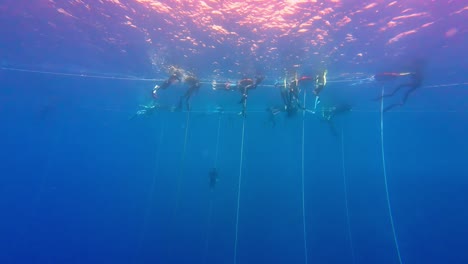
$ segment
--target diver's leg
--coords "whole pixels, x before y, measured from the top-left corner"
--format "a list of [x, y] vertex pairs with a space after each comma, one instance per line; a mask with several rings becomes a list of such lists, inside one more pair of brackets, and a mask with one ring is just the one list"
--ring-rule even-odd
[[315, 98], [314, 109], [314, 113], [317, 109], [317, 107], [320, 102], [320, 98], [317, 94]]
[[240, 115], [241, 113], [242, 117], [246, 117], [246, 97], [243, 97], [242, 109]]
[[184, 100], [184, 96], [180, 96], [178, 105], [176, 109], [178, 111], [182, 110], [183, 100]]
[[276, 117], [275, 117], [276, 115], [274, 111], [276, 110], [272, 108], [270, 108], [269, 111], [269, 121], [272, 125], [272, 127], [275, 127], [276, 125]]
[[196, 88], [194, 87], [190, 87], [187, 91], [184, 96], [185, 98], [185, 103], [187, 111], [190, 111], [190, 99], [192, 95]]
[[383, 95], [376, 98], [375, 101], [381, 100], [383, 98], [390, 97], [392, 96], [402, 88], [408, 85], [406, 84], [402, 84], [398, 86], [397, 86], [393, 91], [387, 94], [383, 94]]
[[188, 111], [192, 110], [190, 108], [190, 96], [188, 96], [185, 98], [185, 102], [187, 111]]
[[288, 96], [286, 91], [281, 91], [281, 95], [283, 102], [284, 106], [287, 107], [288, 105], [288, 103], [289, 99], [288, 101]]
[[388, 106], [383, 109], [383, 112], [386, 112], [396, 107], [402, 106], [404, 104], [400, 103], [394, 103], [396, 104], [392, 104]]
[[334, 137], [338, 137], [338, 133], [334, 123], [330, 120], [327, 121], [327, 122], [329, 126], [331, 132]]
[[418, 87], [413, 87], [407, 91], [404, 96], [401, 105], [402, 103], [402, 105], [406, 103], [407, 100], [411, 93], [413, 93], [417, 88]]

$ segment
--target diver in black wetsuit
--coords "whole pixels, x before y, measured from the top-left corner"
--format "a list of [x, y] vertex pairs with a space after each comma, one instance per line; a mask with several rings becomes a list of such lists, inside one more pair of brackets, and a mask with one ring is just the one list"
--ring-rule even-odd
[[313, 91], [316, 97], [320, 96], [319, 95], [323, 90], [327, 82], [326, 76], [327, 74], [327, 70], [325, 70], [320, 73], [321, 74], [317, 74], [315, 81], [316, 81], [316, 85]]
[[259, 84], [263, 81], [264, 77], [262, 76], [257, 76], [255, 81], [249, 78], [246, 78], [239, 81], [237, 85], [238, 90], [240, 91], [242, 95], [241, 99], [238, 103], [242, 104], [242, 109], [240, 113], [238, 113], [244, 117], [246, 116], [246, 108], [248, 93], [249, 90], [256, 89]]
[[[284, 110], [287, 112], [288, 116], [292, 116], [299, 110], [305, 110], [301, 104], [299, 98], [299, 94], [301, 91], [300, 86], [305, 82], [315, 80], [311, 77], [303, 76], [304, 77], [292, 79], [290, 83], [285, 82], [276, 82], [275, 85], [276, 88], [279, 88], [281, 96], [284, 106]], [[268, 109], [270, 112], [274, 112], [274, 115], [276, 115], [278, 109], [273, 107]]]
[[416, 70], [414, 72], [402, 73], [385, 73], [377, 74], [373, 77], [377, 80], [382, 80], [391, 78], [393, 79], [402, 76], [409, 76], [410, 80], [407, 82], [400, 84], [390, 93], [380, 96], [375, 100], [380, 100], [386, 97], [391, 97], [401, 89], [407, 87], [408, 89], [403, 96], [401, 103], [395, 103], [388, 106], [383, 109], [383, 112], [386, 112], [394, 108], [399, 106], [403, 106], [406, 102], [409, 96], [421, 86], [423, 81], [423, 72], [424, 61], [417, 61], [415, 66]]
[[160, 96], [158, 96], [158, 91], [161, 89], [165, 90], [175, 82], [177, 81], [181, 81], [182, 76], [181, 72], [177, 71], [174, 72], [174, 73], [170, 75], [170, 77], [161, 84], [159, 85], [155, 85], [155, 86], [152, 91], [152, 95], [154, 99], [156, 99]]
[[212, 84], [212, 89], [215, 90], [233, 91], [238, 90], [242, 95], [241, 99], [238, 104], [242, 104], [242, 109], [240, 113], [238, 113], [244, 117], [246, 116], [246, 106], [248, 94], [248, 91], [254, 89], [263, 81], [264, 77], [262, 76], [257, 76], [255, 80], [249, 78], [245, 78], [240, 80], [236, 83], [227, 82], [225, 83], [216, 83], [214, 80]]
[[268, 121], [274, 128], [276, 125], [276, 115], [283, 111], [287, 113], [288, 117], [295, 115], [299, 111], [297, 110], [308, 111], [301, 104], [299, 98], [299, 94], [301, 91], [300, 86], [304, 85], [304, 83], [311, 82], [315, 81], [315, 77], [303, 76], [300, 78], [294, 78], [288, 83], [286, 80], [282, 81], [277, 81], [275, 84], [275, 88], [278, 88], [283, 102], [283, 107], [276, 106], [267, 108], [267, 112], [269, 113], [269, 117]]
[[185, 94], [180, 97], [179, 103], [177, 109], [181, 110], [182, 108], [183, 101], [185, 100], [186, 109], [189, 111], [190, 111], [190, 103], [189, 101], [194, 92], [198, 91], [198, 90], [200, 87], [200, 83], [198, 79], [196, 77], [192, 76], [189, 76], [184, 79], [184, 82], [188, 84], [189, 86], [188, 90], [185, 93]]
[[284, 105], [284, 109], [287, 110], [290, 102], [289, 92], [288, 85], [285, 80], [284, 82], [276, 82], [274, 86], [280, 90], [280, 94]]
[[146, 105], [140, 105], [140, 110], [137, 111], [134, 115], [129, 118], [129, 120], [132, 120], [140, 116], [149, 116], [153, 114], [158, 111], [168, 111], [172, 112], [175, 111], [174, 107], [170, 107], [161, 105], [157, 103], [151, 102], [150, 104]]
[[299, 101], [299, 95], [300, 91], [299, 86], [299, 80], [293, 80], [289, 85], [289, 92], [288, 90], [289, 100], [288, 105], [286, 111], [287, 109], [288, 116], [292, 116], [292, 115], [296, 114], [298, 109], [303, 109]]
[[218, 182], [218, 172], [216, 168], [211, 168], [209, 174], [209, 184], [210, 190], [212, 190], [213, 191], [217, 182]]
[[271, 123], [272, 127], [275, 127], [276, 125], [276, 115], [277, 115], [284, 110], [280, 108], [282, 107], [269, 107], [265, 110], [267, 111], [269, 115], [268, 119], [268, 123]]
[[322, 111], [322, 116], [323, 120], [327, 121], [331, 121], [337, 114], [340, 114], [348, 112], [352, 110], [352, 106], [348, 104], [344, 103], [343, 104], [339, 104], [328, 108], [324, 108]]
[[[290, 116], [297, 112], [298, 108], [302, 108], [302, 106], [300, 106], [299, 99], [298, 100], [299, 92], [298, 82], [297, 80], [293, 80], [289, 83], [285, 82], [287, 81], [281, 82], [276, 82], [274, 86], [280, 90], [280, 94], [283, 101], [284, 106], [283, 110], [287, 112], [289, 116]], [[269, 108], [269, 110], [280, 110], [273, 108]]]
[[185, 94], [180, 97], [178, 105], [177, 110], [181, 110], [184, 100], [185, 102], [187, 111], [190, 111], [190, 105], [189, 101], [194, 92], [198, 90], [201, 86], [199, 81], [197, 77], [190, 73], [188, 73], [180, 69], [174, 67], [170, 69], [173, 72], [168, 79], [161, 84], [154, 87], [152, 93], [153, 98], [156, 99], [158, 98], [158, 91], [161, 89], [166, 89], [170, 86], [177, 81], [186, 83], [189, 87]]
[[352, 106], [346, 103], [340, 103], [342, 104], [338, 104], [331, 107], [326, 107], [322, 108], [322, 113], [321, 120], [327, 123], [329, 126], [333, 135], [337, 137], [338, 133], [333, 122], [333, 120], [336, 115], [340, 115], [351, 111], [352, 110]]
[[412, 93], [418, 88], [422, 85], [423, 77], [421, 72], [415, 72], [410, 74], [410, 80], [409, 82], [398, 85], [391, 93], [387, 94], [385, 94], [378, 99], [380, 99], [384, 97], [388, 97], [392, 96], [402, 88], [407, 87], [409, 88], [404, 95], [401, 102], [399, 103], [392, 104], [386, 107], [382, 112], [386, 112], [395, 107], [402, 106], [406, 103], [407, 100], [411, 93]]

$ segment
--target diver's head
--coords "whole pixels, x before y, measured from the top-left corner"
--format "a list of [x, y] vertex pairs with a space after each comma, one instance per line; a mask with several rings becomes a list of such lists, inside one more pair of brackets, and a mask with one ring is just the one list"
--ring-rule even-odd
[[183, 70], [180, 69], [174, 66], [170, 66], [168, 71], [171, 76], [172, 77], [173, 77], [179, 80], [179, 82], [182, 78], [184, 74], [183, 75]]
[[264, 79], [265, 77], [262, 75], [260, 75], [256, 77], [256, 84], [257, 84], [261, 83]]

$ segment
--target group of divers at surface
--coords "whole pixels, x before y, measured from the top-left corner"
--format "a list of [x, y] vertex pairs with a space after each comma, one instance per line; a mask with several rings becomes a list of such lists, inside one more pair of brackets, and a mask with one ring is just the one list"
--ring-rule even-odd
[[[336, 115], [351, 111], [352, 107], [346, 103], [333, 104], [317, 108], [320, 103], [320, 96], [327, 83], [327, 70], [323, 70], [314, 76], [295, 76], [289, 80], [277, 81], [273, 86], [279, 90], [283, 105], [280, 107], [270, 107], [267, 109], [270, 114], [272, 124], [275, 125], [274, 117], [284, 111], [288, 116], [292, 116], [299, 111], [307, 112], [319, 115], [322, 120], [330, 122]], [[156, 111], [182, 111], [184, 104], [187, 111], [191, 111], [190, 100], [194, 93], [200, 89], [201, 85], [200, 80], [193, 74], [180, 68], [172, 67], [169, 70], [169, 78], [153, 87], [152, 92], [153, 99], [149, 105], [140, 105], [140, 109], [130, 119], [143, 115], [150, 115]], [[392, 80], [404, 77], [404, 81], [397, 85], [391, 93], [381, 95], [375, 100], [380, 100], [385, 97], [389, 97], [394, 95], [403, 88], [407, 88], [400, 102], [389, 105], [382, 110], [385, 112], [405, 104], [408, 98], [415, 90], [421, 86], [423, 78], [420, 69], [412, 72], [386, 72], [375, 74], [372, 79], [380, 82]], [[240, 91], [241, 97], [238, 103], [242, 106], [239, 115], [245, 118], [249, 91], [257, 88], [264, 81], [264, 76], [257, 76], [254, 78], [244, 78], [236, 82], [212, 82], [212, 89], [216, 91]], [[180, 98], [177, 106], [173, 107], [163, 106], [157, 103], [160, 91], [168, 88], [175, 83], [182, 83], [188, 86], [186, 91]], [[315, 96], [315, 103], [313, 109], [308, 109], [303, 106], [299, 97], [301, 90], [311, 87]], [[223, 109], [219, 106], [215, 112], [222, 113]]]
[[[294, 115], [299, 111], [317, 114], [321, 120], [329, 124], [333, 135], [338, 135], [332, 121], [336, 115], [347, 113], [352, 110], [352, 106], [347, 103], [332, 104], [327, 106], [317, 107], [320, 103], [320, 96], [327, 83], [327, 70], [323, 70], [314, 76], [303, 76], [299, 77], [295, 76], [289, 80], [285, 79], [274, 84], [274, 87], [279, 90], [283, 105], [279, 107], [269, 107], [267, 110], [270, 116], [269, 120], [274, 127], [276, 114], [285, 113], [289, 117]], [[157, 111], [182, 111], [184, 104], [187, 111], [190, 111], [190, 100], [193, 94], [198, 91], [201, 86], [200, 80], [194, 74], [179, 68], [171, 67], [169, 70], [169, 78], [155, 86], [152, 90], [152, 95], [153, 99], [150, 104], [140, 106], [141, 108], [130, 118], [132, 119], [139, 116], [150, 115]], [[407, 88], [400, 102], [388, 105], [382, 110], [385, 112], [399, 106], [403, 106], [411, 94], [422, 85], [423, 77], [420, 67], [412, 72], [385, 72], [376, 74], [372, 77], [375, 81], [384, 82], [402, 78], [402, 80], [390, 93], [379, 96], [374, 100], [380, 100], [385, 97], [390, 97], [396, 94], [400, 89]], [[229, 81], [220, 83], [212, 81], [212, 89], [216, 91], [228, 91], [240, 92], [241, 97], [238, 103], [242, 106], [239, 115], [244, 118], [246, 117], [246, 110], [249, 91], [257, 88], [264, 81], [264, 76], [257, 76], [254, 78], [244, 78], [236, 82]], [[158, 103], [159, 94], [161, 90], [165, 90], [175, 83], [182, 83], [188, 86], [187, 90], [180, 98], [177, 107], [165, 107]], [[314, 109], [308, 109], [303, 106], [299, 97], [301, 89], [311, 88], [315, 97]], [[209, 172], [209, 185], [211, 190], [213, 190], [218, 180], [218, 172], [217, 168], [212, 168]], [[216, 110], [217, 113], [223, 113], [223, 109], [219, 106]]]

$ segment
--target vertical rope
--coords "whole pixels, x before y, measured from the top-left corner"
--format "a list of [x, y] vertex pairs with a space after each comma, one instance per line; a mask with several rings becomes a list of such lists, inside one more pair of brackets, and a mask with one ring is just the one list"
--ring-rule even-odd
[[[213, 208], [213, 197], [210, 197], [209, 208], [208, 220], [207, 227], [207, 232], [205, 240], [205, 248], [204, 252], [203, 263], [207, 263], [207, 258], [209, 246], [209, 241], [211, 225], [212, 220]], [[217, 168], [219, 149], [220, 130], [221, 124], [221, 114], [219, 114], [218, 121], [217, 135], [216, 144], [215, 156], [214, 163], [214, 168], [216, 169]]]
[[[146, 230], [148, 226], [149, 219], [152, 209], [152, 203], [154, 195], [157, 175], [154, 173], [151, 183], [150, 188], [150, 192], [148, 198], [148, 206], [145, 212], [144, 217], [142, 230], [138, 241], [137, 252], [133, 263], [139, 263], [139, 259], [141, 251], [141, 247], [145, 238]], [[161, 122], [161, 126], [159, 136], [155, 158], [155, 172], [159, 169], [160, 164], [161, 146], [163, 141], [164, 135], [165, 122]]]
[[242, 177], [243, 157], [244, 146], [245, 126], [245, 118], [243, 118], [242, 129], [241, 144], [240, 157], [239, 174], [238, 181], [237, 202], [236, 221], [235, 230], [235, 234], [234, 255], [234, 264], [238, 263], [237, 262], [237, 255], [238, 241], [238, 237], [239, 213], [240, 205], [241, 189]]
[[346, 178], [345, 162], [344, 147], [344, 137], [343, 128], [341, 131], [341, 143], [342, 163], [342, 169], [344, 188], [345, 202], [346, 214], [347, 222], [348, 232], [350, 243], [351, 251], [353, 262], [354, 263], [356, 263], [356, 261], [353, 242], [351, 229], [349, 212], [348, 199], [347, 187]]
[[176, 202], [175, 211], [179, 210], [178, 209], [179, 203], [179, 197], [181, 185], [181, 177], [183, 176], [184, 168], [185, 161], [186, 149], [187, 144], [189, 127], [190, 115], [190, 111], [187, 111], [184, 140], [183, 149], [181, 160], [180, 169], [179, 174], [177, 178], [177, 183]]
[[380, 121], [381, 146], [382, 162], [384, 179], [385, 183], [385, 189], [386, 193], [387, 205], [390, 217], [390, 220], [395, 246], [397, 252], [399, 263], [402, 264], [402, 261], [399, 248], [398, 242], [394, 225], [393, 217], [392, 213], [390, 200], [389, 195], [387, 178], [386, 165], [385, 159], [384, 142], [384, 136], [383, 129], [384, 131], [383, 118], [384, 94], [384, 87], [382, 87], [381, 107], [380, 111], [380, 115], [381, 123]]
[[[305, 136], [305, 109], [303, 112], [302, 125], [302, 136], [301, 157], [301, 181], [302, 191], [301, 189], [302, 197], [302, 201], [303, 231], [304, 251], [305, 263], [308, 264], [308, 257], [307, 242], [306, 227], [305, 206], [305, 179], [304, 175], [305, 169], [304, 163], [305, 165], [305, 150], [304, 146]], [[304, 89], [303, 105], [304, 109], [306, 108], [306, 92]]]
[[221, 114], [219, 114], [218, 123], [217, 133], [216, 146], [215, 155], [214, 168], [217, 168], [218, 159], [219, 149], [220, 130], [221, 124]]

